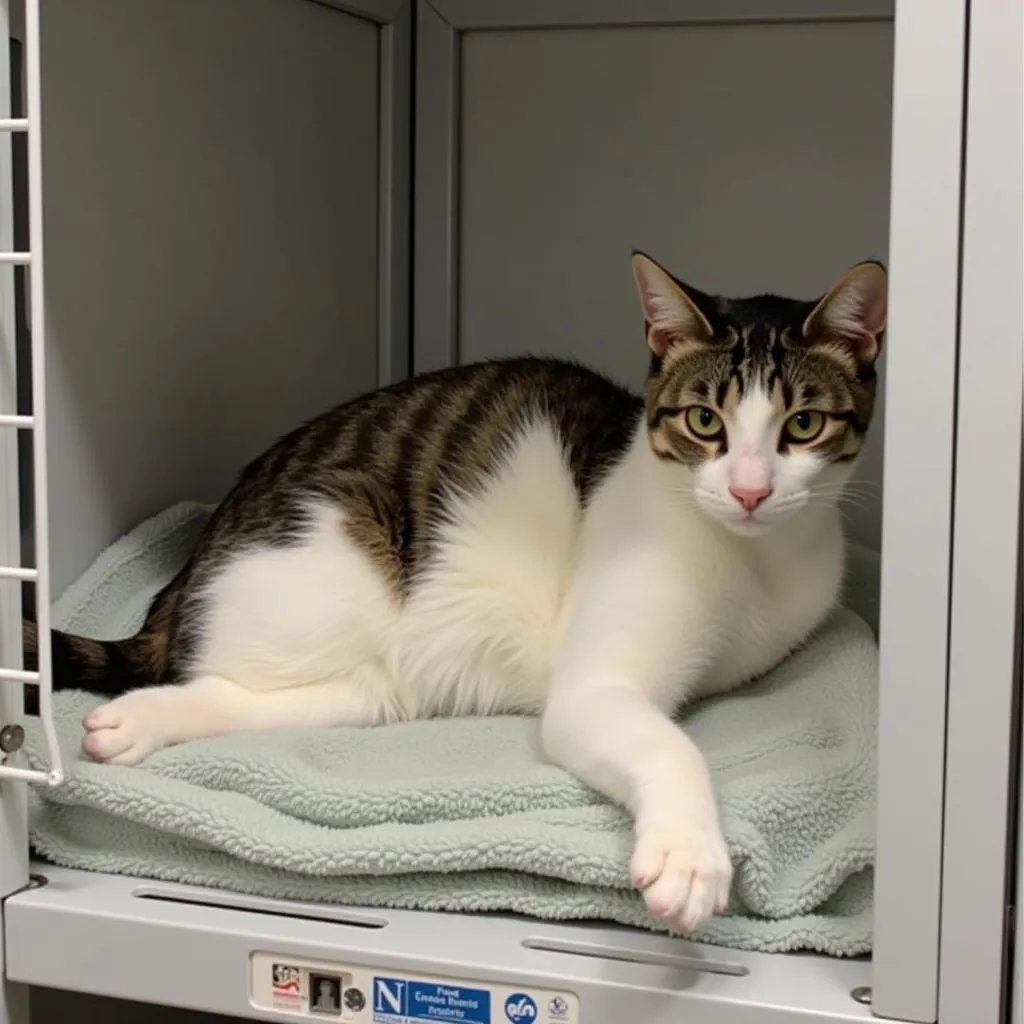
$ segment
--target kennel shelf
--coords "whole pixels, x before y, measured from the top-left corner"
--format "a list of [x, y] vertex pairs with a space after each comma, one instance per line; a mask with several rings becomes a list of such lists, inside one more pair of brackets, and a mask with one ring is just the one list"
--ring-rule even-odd
[[691, 1019], [706, 1024], [828, 1024], [874, 1020], [869, 1008], [850, 993], [870, 984], [871, 962], [797, 954], [777, 955], [744, 953], [616, 927], [546, 923], [517, 917], [344, 908], [262, 899], [207, 889], [36, 865], [32, 869], [47, 882], [11, 897], [4, 906], [7, 977], [12, 981], [267, 1021], [299, 1019], [294, 1014], [259, 1010], [249, 1000], [250, 955], [265, 952], [390, 972], [433, 975], [465, 982], [567, 990], [577, 995], [584, 1024], [670, 1024]]

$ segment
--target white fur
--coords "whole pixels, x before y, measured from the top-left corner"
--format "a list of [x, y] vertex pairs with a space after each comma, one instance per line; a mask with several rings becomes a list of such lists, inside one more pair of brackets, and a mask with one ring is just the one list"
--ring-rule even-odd
[[[776, 454], [778, 428], [766, 398], [756, 393], [738, 406], [729, 454], [696, 474], [654, 456], [642, 424], [626, 456], [582, 512], [555, 428], [543, 418], [525, 423], [487, 487], [478, 494], [450, 495], [436, 554], [404, 604], [393, 596], [366, 555], [349, 540], [339, 508], [311, 506], [306, 543], [295, 547], [246, 551], [210, 587], [206, 635], [190, 681], [182, 685], [134, 691], [88, 715], [85, 749], [94, 759], [132, 765], [164, 746], [231, 731], [301, 725], [368, 725], [430, 715], [524, 712], [543, 714], [542, 736], [549, 757], [635, 813], [637, 836], [632, 875], [653, 911], [688, 932], [725, 906], [732, 872], [704, 759], [670, 715], [676, 706], [696, 696], [729, 689], [767, 670], [804, 639], [834, 605], [842, 576], [842, 541], [835, 503], [807, 500], [819, 467], [810, 456]], [[736, 480], [762, 474], [774, 490], [751, 523], [728, 490]]]

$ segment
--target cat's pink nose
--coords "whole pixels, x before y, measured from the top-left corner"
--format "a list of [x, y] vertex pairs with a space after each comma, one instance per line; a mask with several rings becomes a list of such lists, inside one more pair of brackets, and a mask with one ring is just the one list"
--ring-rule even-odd
[[730, 487], [730, 494], [749, 512], [753, 512], [771, 495], [771, 487]]

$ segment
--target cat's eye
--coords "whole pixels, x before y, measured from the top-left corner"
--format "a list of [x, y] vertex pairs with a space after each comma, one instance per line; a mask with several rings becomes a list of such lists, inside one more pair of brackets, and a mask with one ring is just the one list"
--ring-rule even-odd
[[826, 420], [825, 416], [820, 412], [808, 410], [802, 410], [789, 417], [784, 428], [784, 433], [787, 439], [794, 442], [803, 444], [812, 441], [818, 437], [824, 428]]
[[692, 406], [685, 411], [685, 423], [689, 430], [697, 437], [704, 440], [716, 439], [724, 430], [724, 425], [719, 415], [711, 409], [705, 406]]

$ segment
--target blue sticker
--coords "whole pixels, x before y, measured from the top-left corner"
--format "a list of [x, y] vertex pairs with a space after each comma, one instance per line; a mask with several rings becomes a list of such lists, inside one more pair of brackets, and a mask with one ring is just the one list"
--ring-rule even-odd
[[382, 1024], [407, 1024], [407, 1022], [440, 1021], [456, 1022], [460, 1024], [491, 1024], [489, 991], [445, 984], [381, 977], [373, 977], [373, 1020]]
[[538, 1019], [537, 1006], [533, 998], [524, 993], [514, 993], [507, 997], [504, 1006], [504, 1013], [510, 1024], [533, 1024]]

